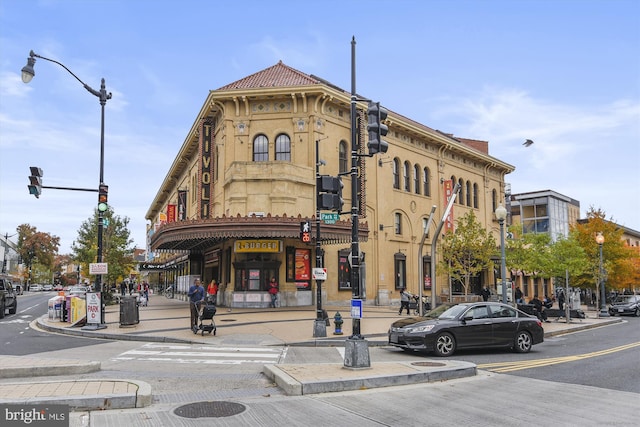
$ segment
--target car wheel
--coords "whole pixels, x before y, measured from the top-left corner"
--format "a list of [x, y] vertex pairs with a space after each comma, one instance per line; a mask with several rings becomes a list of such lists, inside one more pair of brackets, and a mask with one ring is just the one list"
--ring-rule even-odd
[[527, 353], [531, 350], [532, 344], [532, 340], [531, 335], [525, 331], [521, 331], [516, 334], [514, 345], [514, 348], [517, 353]]
[[9, 314], [16, 314], [17, 310], [17, 300], [14, 300], [14, 304], [13, 305], [9, 310]]
[[0, 302], [0, 319], [4, 318], [5, 316], [5, 309], [4, 300], [3, 300], [1, 301]]
[[434, 352], [436, 356], [443, 357], [449, 356], [453, 354], [456, 346], [455, 339], [450, 333], [445, 332], [438, 335], [435, 340]]
[[636, 317], [640, 317], [640, 307], [639, 307], [635, 310], [634, 314]]

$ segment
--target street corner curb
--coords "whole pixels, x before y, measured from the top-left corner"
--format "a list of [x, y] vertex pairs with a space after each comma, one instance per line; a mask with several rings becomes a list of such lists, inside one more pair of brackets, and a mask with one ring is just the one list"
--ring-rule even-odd
[[105, 330], [90, 331], [79, 329], [72, 329], [68, 327], [61, 327], [49, 324], [44, 319], [48, 315], [44, 315], [35, 320], [35, 328], [54, 333], [58, 333], [66, 335], [95, 338], [125, 341], [158, 342], [175, 343], [188, 344], [194, 342], [191, 340], [160, 336], [148, 335], [144, 336], [128, 334], [118, 334], [103, 332]]
[[271, 380], [287, 395], [294, 396], [298, 396], [302, 395], [302, 384], [298, 381], [280, 369], [275, 365], [263, 365], [263, 372], [267, 378]]
[[545, 338], [550, 337], [563, 335], [567, 334], [586, 330], [610, 325], [622, 322], [623, 319], [619, 318], [613, 318], [599, 322], [598, 323], [578, 324], [574, 327], [553, 331], [545, 332]]
[[301, 395], [348, 391], [423, 383], [438, 382], [460, 378], [471, 377], [477, 375], [477, 366], [469, 362], [447, 360], [440, 362], [429, 361], [421, 362], [389, 362], [375, 363], [371, 367], [355, 370], [350, 369], [338, 364], [278, 365], [263, 365], [263, 373], [288, 395]]
[[[32, 405], [62, 404], [68, 405], [72, 411], [81, 411], [140, 408], [146, 407], [152, 405], [152, 392], [151, 387], [148, 383], [137, 380], [105, 379], [101, 379], [100, 382], [128, 383], [136, 386], [136, 392], [124, 392], [104, 393], [92, 395], [40, 396], [5, 400], [1, 403], [13, 404]], [[44, 382], [41, 384], [54, 384], [69, 383], [96, 382], [93, 380], [67, 380], [63, 381], [50, 381]]]
[[72, 363], [62, 364], [56, 364], [57, 360], [51, 359], [51, 363], [48, 363], [49, 359], [43, 359], [43, 364], [39, 366], [15, 367], [2, 367], [0, 370], [0, 378], [20, 378], [44, 376], [75, 375], [97, 372], [101, 370], [101, 362], [97, 361], [85, 361], [77, 360]]

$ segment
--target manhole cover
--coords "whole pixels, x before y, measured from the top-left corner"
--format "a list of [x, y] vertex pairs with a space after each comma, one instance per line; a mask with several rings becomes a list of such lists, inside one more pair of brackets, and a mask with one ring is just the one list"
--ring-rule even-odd
[[176, 415], [187, 418], [223, 417], [233, 416], [242, 412], [247, 408], [243, 405], [238, 403], [221, 401], [211, 401], [207, 402], [200, 402], [184, 405], [177, 408], [173, 411]]
[[413, 362], [412, 365], [426, 367], [438, 367], [445, 366], [445, 364], [444, 363], [436, 362]]

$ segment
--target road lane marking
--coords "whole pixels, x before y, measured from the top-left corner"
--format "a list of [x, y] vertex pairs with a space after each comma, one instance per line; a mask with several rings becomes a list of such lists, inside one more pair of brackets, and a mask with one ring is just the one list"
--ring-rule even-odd
[[546, 366], [550, 366], [563, 363], [578, 361], [594, 357], [598, 357], [634, 348], [640, 346], [640, 342], [636, 342], [608, 349], [582, 354], [559, 357], [553, 358], [506, 362], [500, 362], [481, 364], [477, 365], [477, 369], [488, 370], [497, 373], [504, 373]]

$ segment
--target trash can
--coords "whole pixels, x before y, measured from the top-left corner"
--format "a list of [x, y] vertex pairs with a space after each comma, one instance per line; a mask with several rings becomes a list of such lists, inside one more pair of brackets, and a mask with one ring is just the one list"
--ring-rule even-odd
[[122, 296], [120, 303], [120, 326], [127, 326], [134, 325], [139, 323], [139, 307], [135, 296]]

